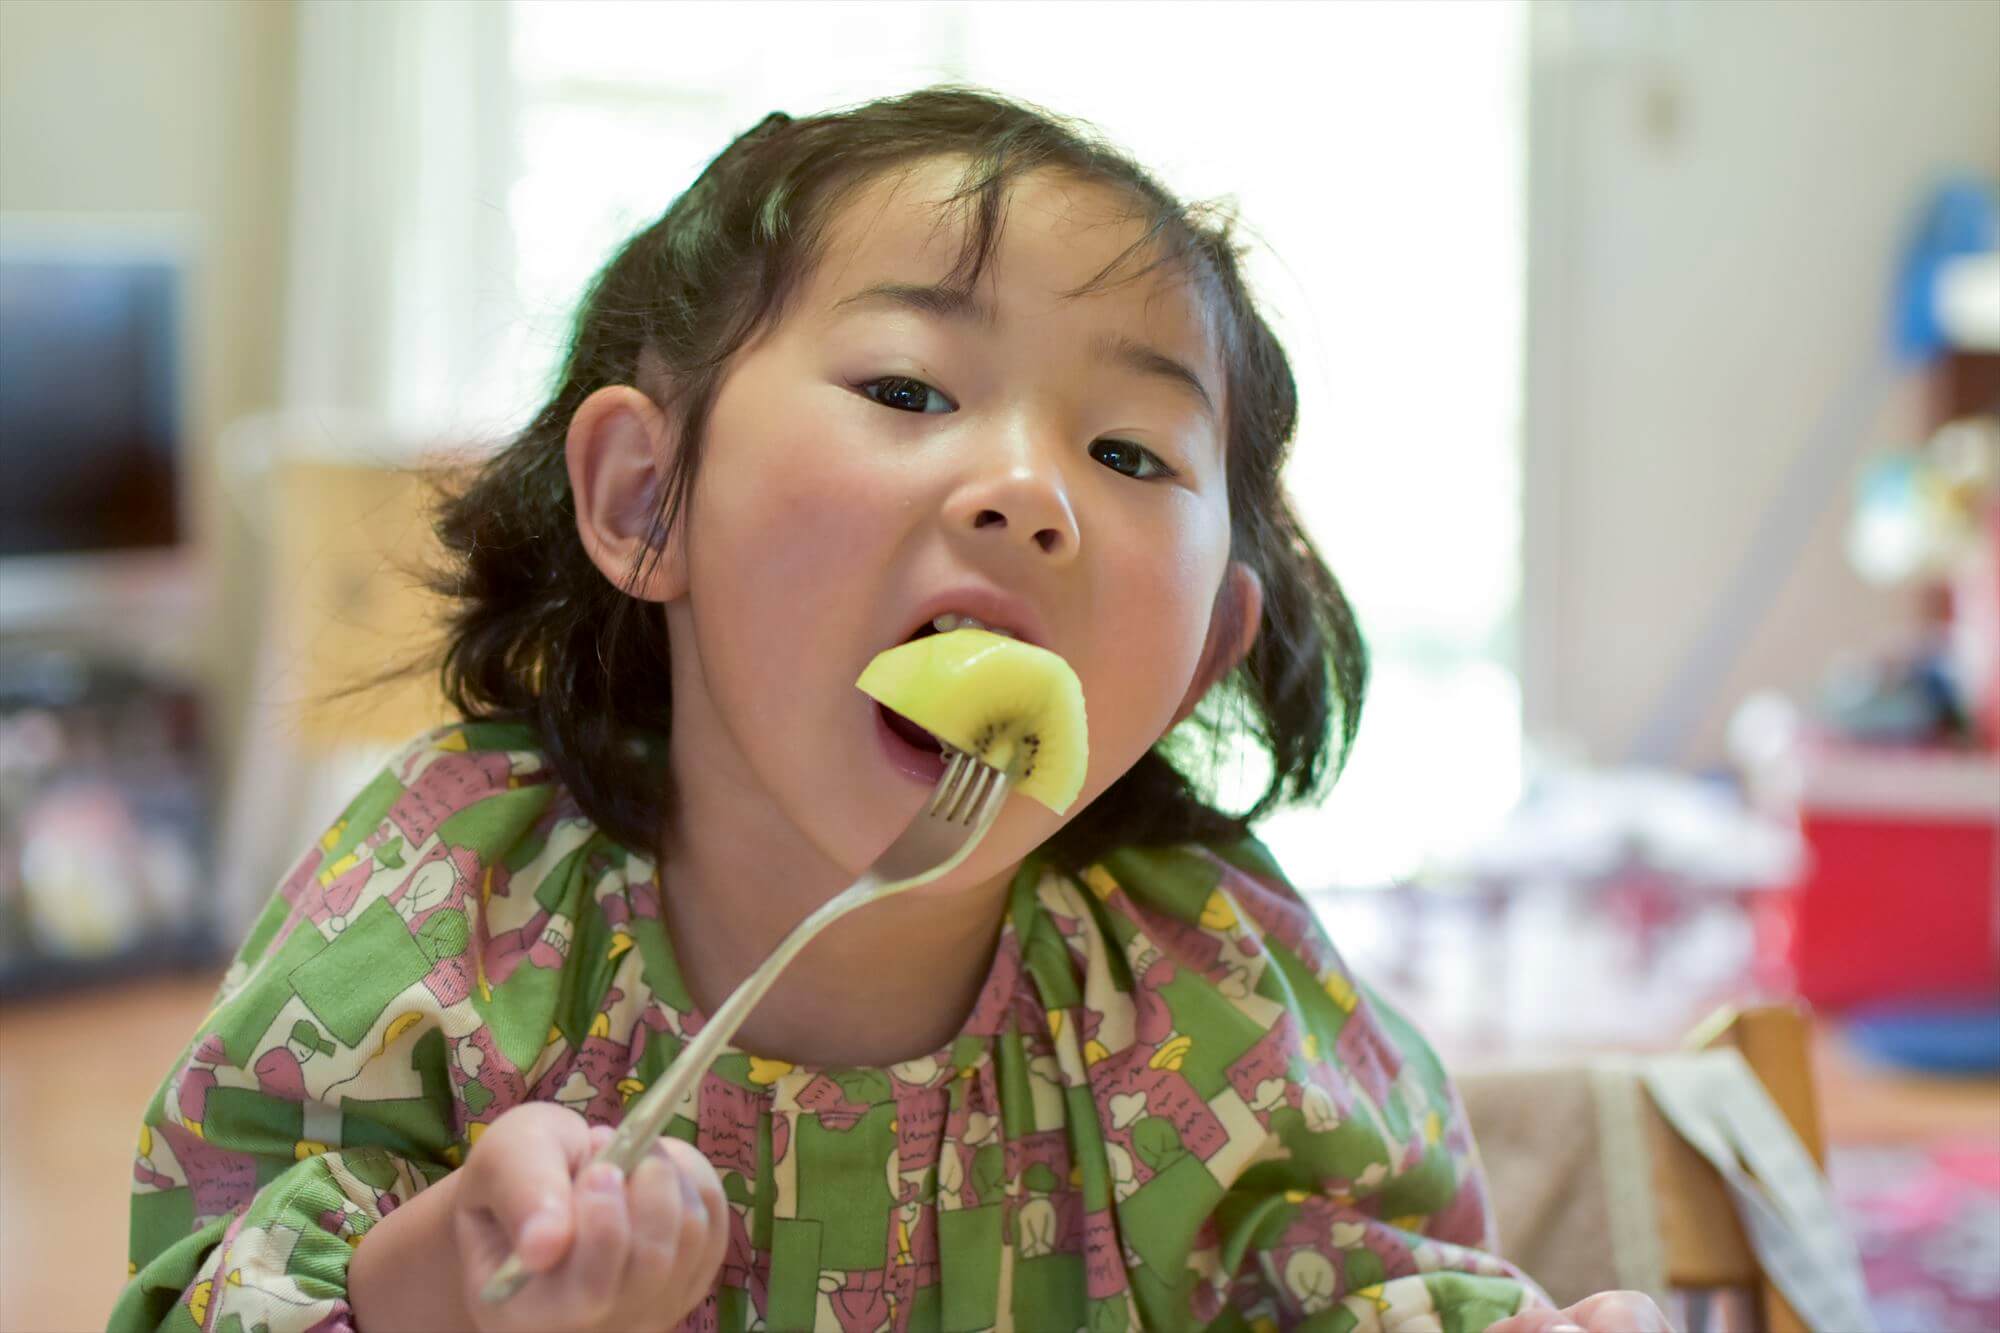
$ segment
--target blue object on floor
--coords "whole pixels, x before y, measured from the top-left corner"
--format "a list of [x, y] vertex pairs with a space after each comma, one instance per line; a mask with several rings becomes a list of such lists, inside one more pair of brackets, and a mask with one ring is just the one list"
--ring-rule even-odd
[[1886, 1062], [1935, 1073], [1952, 1074], [1976, 1074], [2000, 1071], [2000, 1003], [1982, 1003], [1904, 1005], [1858, 1010], [1846, 1016], [1843, 1032], [1854, 1046]]

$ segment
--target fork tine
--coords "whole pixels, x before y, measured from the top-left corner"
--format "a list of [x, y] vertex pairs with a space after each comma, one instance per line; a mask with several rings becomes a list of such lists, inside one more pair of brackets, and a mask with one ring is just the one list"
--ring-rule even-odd
[[976, 825], [995, 813], [1000, 805], [1005, 801], [1009, 785], [1006, 775], [998, 771], [989, 769], [989, 781], [975, 810], [972, 822]]
[[1002, 782], [1002, 773], [990, 765], [981, 764], [978, 768], [978, 780], [966, 794], [966, 805], [960, 809], [960, 819], [969, 825], [977, 823], [980, 816], [980, 807], [984, 807], [996, 784]]
[[948, 798], [947, 818], [952, 817], [949, 811], [955, 811], [964, 801], [968, 792], [976, 786], [984, 766], [970, 754], [962, 752], [957, 757], [958, 775], [953, 791]]
[[934, 790], [932, 801], [927, 812], [934, 817], [942, 815], [960, 796], [967, 782], [971, 769], [971, 757], [963, 751], [954, 751], [942, 780]]
[[963, 812], [982, 782], [983, 774], [980, 767], [968, 764], [967, 778], [952, 795], [943, 813], [943, 817], [950, 823], [963, 823]]
[[974, 779], [952, 815], [953, 821], [975, 825], [1003, 776], [1000, 771], [981, 762], [977, 767]]

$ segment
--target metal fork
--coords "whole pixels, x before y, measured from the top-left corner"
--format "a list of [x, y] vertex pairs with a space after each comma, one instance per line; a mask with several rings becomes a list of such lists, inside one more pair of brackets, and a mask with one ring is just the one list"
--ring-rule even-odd
[[[591, 1161], [610, 1161], [627, 1177], [635, 1171], [673, 1113], [790, 961], [828, 925], [853, 910], [941, 877], [961, 864], [979, 844], [1004, 803], [1014, 776], [960, 751], [948, 750], [950, 760], [928, 803], [903, 832], [848, 888], [803, 919], [721, 1005], [665, 1073], [626, 1113], [612, 1139]], [[483, 1302], [505, 1302], [530, 1279], [517, 1254], [512, 1252], [480, 1291]]]

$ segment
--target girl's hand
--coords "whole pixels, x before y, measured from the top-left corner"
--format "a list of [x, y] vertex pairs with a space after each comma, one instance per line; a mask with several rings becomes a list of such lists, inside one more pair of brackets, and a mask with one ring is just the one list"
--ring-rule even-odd
[[[582, 1170], [613, 1136], [609, 1127], [590, 1128], [574, 1113], [548, 1102], [516, 1106], [491, 1123], [461, 1169], [452, 1222], [464, 1305], [480, 1333], [672, 1329], [709, 1294], [725, 1252], [728, 1216], [720, 1181], [709, 1162], [685, 1142], [662, 1139], [628, 1180], [606, 1165]], [[533, 1277], [507, 1302], [490, 1306], [479, 1299], [480, 1289], [515, 1248]]]
[[1560, 1311], [1544, 1306], [1539, 1306], [1488, 1326], [1484, 1333], [1674, 1333], [1664, 1314], [1650, 1297], [1635, 1291], [1612, 1291], [1596, 1294]]

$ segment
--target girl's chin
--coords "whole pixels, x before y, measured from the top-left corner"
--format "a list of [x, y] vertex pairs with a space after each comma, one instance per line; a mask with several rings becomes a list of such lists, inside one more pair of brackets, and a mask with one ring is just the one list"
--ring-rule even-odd
[[1020, 808], [1027, 798], [1012, 797], [971, 858], [942, 878], [905, 892], [937, 899], [967, 896], [991, 889], [997, 879], [1003, 887], [1019, 870], [1022, 861], [1055, 831], [1051, 820], [1034, 818], [1039, 806], [1031, 810]]

